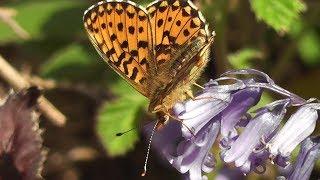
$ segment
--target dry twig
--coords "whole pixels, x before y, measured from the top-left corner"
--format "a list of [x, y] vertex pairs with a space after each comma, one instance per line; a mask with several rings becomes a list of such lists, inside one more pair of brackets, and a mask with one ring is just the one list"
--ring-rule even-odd
[[[15, 90], [19, 90], [30, 87], [30, 83], [24, 79], [20, 73], [16, 70], [0, 55], [0, 76], [8, 82]], [[44, 97], [42, 95], [39, 99], [39, 106], [38, 104], [39, 109], [45, 117], [46, 117], [53, 123], [58, 126], [62, 126], [64, 125], [66, 121], [66, 117], [56, 108]]]
[[18, 13], [14, 10], [9, 8], [1, 8], [0, 6], [0, 20], [7, 24], [20, 38], [25, 39], [25, 40], [30, 38], [30, 37], [29, 33], [20, 26], [14, 18], [13, 20], [13, 16], [14, 16]]
[[103, 97], [109, 97], [110, 95], [105, 90], [98, 86], [90, 85], [89, 85], [85, 83], [78, 82], [58, 81], [50, 79], [44, 79], [40, 77], [36, 76], [31, 76], [30, 73], [22, 73], [23, 77], [29, 82], [33, 85], [40, 87], [42, 89], [49, 90], [53, 89], [70, 90], [84, 95], [89, 97], [93, 99], [97, 102], [101, 101], [102, 96]]

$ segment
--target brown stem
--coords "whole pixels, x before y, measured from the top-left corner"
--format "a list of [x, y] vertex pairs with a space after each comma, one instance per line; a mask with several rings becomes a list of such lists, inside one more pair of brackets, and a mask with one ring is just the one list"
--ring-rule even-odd
[[0, 8], [0, 20], [1, 20], [9, 26], [20, 38], [25, 39], [25, 40], [30, 38], [30, 34], [20, 26], [17, 22], [17, 21], [12, 18], [16, 13], [15, 10], [7, 8]]
[[97, 101], [97, 102], [101, 100], [101, 97], [107, 97], [111, 95], [109, 94], [98, 86], [89, 85], [84, 83], [79, 83], [64, 81], [60, 81], [58, 82], [54, 80], [48, 79], [44, 79], [40, 77], [36, 76], [31, 76], [29, 72], [28, 74], [23, 74], [23, 77], [29, 82], [33, 85], [40, 87], [41, 89], [50, 90], [55, 89], [70, 90], [75, 91], [82, 94], [87, 96]]
[[[0, 55], [0, 76], [10, 84], [13, 88], [13, 89], [18, 90], [24, 89], [30, 87], [30, 83], [24, 79], [20, 73], [16, 70]], [[54, 124], [58, 126], [62, 126], [64, 125], [66, 121], [66, 117], [56, 108], [44, 97], [42, 95], [39, 99], [39, 103], [38, 106], [43, 115]]]
[[223, 1], [218, 1], [220, 2], [220, 6], [219, 6], [221, 9], [218, 15], [217, 14], [216, 34], [215, 40], [216, 60], [216, 66], [217, 74], [221, 74], [226, 71], [227, 68], [228, 70], [227, 51], [227, 44], [226, 33], [227, 19], [228, 1], [222, 0]]

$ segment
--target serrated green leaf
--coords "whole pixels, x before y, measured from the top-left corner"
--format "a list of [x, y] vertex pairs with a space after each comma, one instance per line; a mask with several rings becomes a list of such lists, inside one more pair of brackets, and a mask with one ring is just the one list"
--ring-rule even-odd
[[279, 32], [286, 32], [290, 31], [289, 27], [298, 20], [299, 16], [299, 14], [305, 10], [306, 6], [302, 1], [298, 0], [250, 0], [252, 10], [254, 11], [256, 16], [258, 20], [262, 20], [263, 21]]
[[320, 62], [320, 37], [318, 33], [317, 35], [317, 32], [313, 30], [309, 30], [309, 31], [304, 32], [298, 41], [298, 49], [303, 61], [305, 64], [310, 66], [319, 64]]
[[139, 98], [137, 99], [141, 100], [141, 97], [145, 97], [142, 95], [137, 91], [127, 82], [123, 79], [120, 80], [115, 82], [109, 85], [109, 87], [114, 94], [120, 96], [128, 96], [130, 98]]
[[260, 51], [256, 49], [249, 48], [245, 48], [245, 49], [240, 50], [234, 53], [228, 55], [228, 59], [231, 65], [236, 69], [251, 68], [252, 66], [252, 62], [251, 64], [252, 59], [257, 58], [261, 58], [261, 56], [262, 56]]
[[73, 44], [68, 47], [61, 50], [56, 53], [45, 63], [41, 66], [41, 70], [40, 72], [41, 76], [58, 80], [78, 80], [91, 82], [93, 81], [97, 82], [98, 80], [102, 80], [101, 75], [105, 72], [106, 66], [100, 59], [102, 59], [96, 55], [97, 53], [92, 52], [78, 44]]
[[119, 81], [113, 85], [113, 91], [117, 94], [121, 94], [118, 99], [111, 102], [106, 102], [101, 109], [98, 116], [97, 129], [99, 136], [109, 155], [114, 156], [122, 155], [132, 149], [138, 139], [138, 135], [137, 130], [133, 130], [130, 132], [120, 137], [115, 137], [116, 133], [122, 132], [130, 129], [136, 127], [142, 114], [145, 109], [147, 103], [147, 99], [140, 95], [124, 81]]
[[[45, 35], [57, 35], [62, 36], [67, 35], [74, 34], [81, 31], [82, 23], [81, 19], [84, 7], [88, 4], [74, 0], [53, 0], [55, 1], [47, 0], [43, 0], [41, 1], [24, 1], [12, 2], [2, 5], [5, 7], [12, 8], [17, 11], [17, 16], [14, 18], [22, 28], [23, 28], [30, 34], [32, 38], [41, 38]], [[4, 23], [0, 22], [0, 42], [16, 41], [21, 39]], [[63, 24], [63, 27], [60, 25]]]

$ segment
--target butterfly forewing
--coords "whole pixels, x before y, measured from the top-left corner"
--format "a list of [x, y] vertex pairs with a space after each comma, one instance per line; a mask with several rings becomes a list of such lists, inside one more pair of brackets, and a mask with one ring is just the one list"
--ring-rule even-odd
[[91, 41], [99, 53], [103, 58], [114, 70], [128, 81], [135, 88], [141, 93], [148, 97], [148, 93], [144, 83], [147, 77], [147, 68], [149, 65], [152, 49], [152, 45], [150, 23], [145, 10], [131, 2], [108, 2], [101, 2], [89, 8], [84, 15], [84, 24]]

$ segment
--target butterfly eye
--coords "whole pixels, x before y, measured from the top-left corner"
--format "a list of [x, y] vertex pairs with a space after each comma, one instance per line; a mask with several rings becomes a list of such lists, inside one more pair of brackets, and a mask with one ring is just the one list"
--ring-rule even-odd
[[164, 124], [167, 124], [169, 121], [169, 116], [168, 115], [164, 115], [163, 119], [164, 117]]

